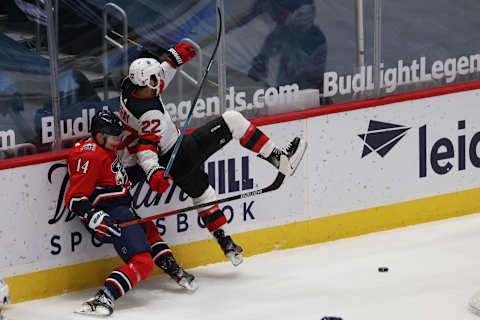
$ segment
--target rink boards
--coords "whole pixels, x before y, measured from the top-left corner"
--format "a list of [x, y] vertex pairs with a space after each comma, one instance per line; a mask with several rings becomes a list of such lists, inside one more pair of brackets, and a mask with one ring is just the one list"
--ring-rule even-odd
[[[280, 146], [296, 135], [304, 136], [309, 142], [307, 153], [295, 176], [288, 178], [279, 190], [258, 196], [246, 198], [221, 206], [229, 222], [228, 227], [247, 256], [275, 250], [315, 243], [471, 213], [479, 211], [480, 151], [480, 119], [478, 109], [480, 90], [473, 90], [355, 110], [262, 126], [263, 130]], [[0, 170], [0, 198], [4, 215], [0, 222], [0, 276], [10, 284], [13, 302], [35, 299], [100, 285], [111, 270], [121, 264], [111, 246], [96, 244], [77, 219], [66, 211], [63, 200], [67, 179], [64, 160]], [[273, 168], [234, 141], [207, 161], [205, 167], [220, 198], [259, 189], [271, 183], [277, 174]], [[176, 257], [186, 268], [221, 261], [224, 257], [193, 211], [155, 221], [164, 238], [172, 245]], [[172, 186], [164, 195], [152, 194], [144, 184], [133, 189], [134, 207], [142, 217], [192, 205], [190, 199], [177, 188]]]

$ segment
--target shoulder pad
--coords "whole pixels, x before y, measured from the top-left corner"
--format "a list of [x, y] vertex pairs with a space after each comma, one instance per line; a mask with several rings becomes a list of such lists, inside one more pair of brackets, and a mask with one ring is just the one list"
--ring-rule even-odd
[[123, 98], [128, 97], [126, 108], [138, 119], [145, 113], [152, 110], [156, 110], [165, 113], [164, 108], [162, 104], [158, 98], [146, 99], [140, 99], [131, 94], [133, 93], [129, 91], [128, 95], [124, 95]]

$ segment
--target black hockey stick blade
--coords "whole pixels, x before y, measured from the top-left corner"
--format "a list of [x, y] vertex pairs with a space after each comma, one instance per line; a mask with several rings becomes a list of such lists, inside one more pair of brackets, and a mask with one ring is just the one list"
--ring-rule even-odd
[[155, 215], [148, 217], [127, 222], [119, 224], [118, 227], [122, 228], [137, 224], [146, 222], [169, 216], [178, 214], [184, 212], [218, 204], [235, 200], [242, 199], [254, 196], [273, 191], [279, 189], [282, 184], [289, 169], [289, 162], [288, 158], [283, 154], [280, 159], [280, 164], [278, 173], [274, 181], [270, 185], [258, 190], [246, 192], [241, 194], [236, 195], [221, 199], [187, 207], [182, 209], [179, 209]]

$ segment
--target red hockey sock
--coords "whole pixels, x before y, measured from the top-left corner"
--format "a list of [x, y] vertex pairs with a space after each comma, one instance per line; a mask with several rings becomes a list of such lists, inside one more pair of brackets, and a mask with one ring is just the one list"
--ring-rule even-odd
[[240, 140], [240, 144], [246, 148], [251, 150], [257, 153], [259, 153], [263, 146], [269, 141], [269, 137], [268, 137], [260, 130], [255, 126], [251, 123], [250, 125], [243, 136]]
[[159, 241], [163, 241], [159, 232], [155, 224], [151, 221], [148, 221], [144, 223], [145, 228], [145, 232], [149, 243], [152, 244]]
[[153, 272], [153, 263], [151, 255], [149, 252], [142, 252], [137, 254], [128, 261], [128, 263], [113, 271], [105, 281], [105, 287], [108, 289], [115, 299], [117, 299], [133, 288], [138, 282], [148, 277]]
[[220, 210], [218, 205], [214, 205], [202, 211], [199, 211], [198, 214], [201, 218], [203, 222], [206, 226], [209, 231], [212, 232], [226, 224], [227, 222], [226, 218], [222, 211]]

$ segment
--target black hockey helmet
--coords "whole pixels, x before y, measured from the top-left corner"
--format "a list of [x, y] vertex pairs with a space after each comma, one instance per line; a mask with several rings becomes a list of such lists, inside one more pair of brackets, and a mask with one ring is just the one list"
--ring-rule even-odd
[[94, 114], [96, 115], [92, 118], [91, 127], [91, 132], [94, 137], [98, 132], [103, 133], [107, 135], [116, 136], [120, 135], [123, 130], [123, 126], [121, 120], [112, 112], [108, 110], [102, 110]]

